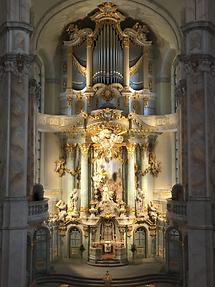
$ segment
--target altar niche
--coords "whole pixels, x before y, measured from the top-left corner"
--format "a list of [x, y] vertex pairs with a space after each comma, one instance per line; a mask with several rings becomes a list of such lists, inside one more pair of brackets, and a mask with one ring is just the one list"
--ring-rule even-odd
[[105, 218], [119, 216], [125, 214], [125, 206], [124, 197], [125, 199], [122, 177], [122, 162], [118, 159], [112, 159], [107, 161], [107, 159], [102, 159], [96, 160], [92, 166], [92, 172], [91, 199], [90, 203], [91, 207], [89, 210], [90, 214], [90, 218], [92, 219], [96, 216], [99, 215]]
[[103, 265], [107, 264], [118, 265], [123, 265], [128, 263], [127, 258], [126, 252], [126, 248], [125, 227], [123, 231], [116, 219], [108, 219], [102, 218], [95, 227], [91, 227], [91, 238], [89, 256], [89, 264], [99, 264]]

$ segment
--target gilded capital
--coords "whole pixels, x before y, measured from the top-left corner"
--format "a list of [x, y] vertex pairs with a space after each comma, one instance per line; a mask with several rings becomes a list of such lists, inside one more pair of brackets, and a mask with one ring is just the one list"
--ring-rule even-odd
[[129, 48], [129, 37], [124, 37], [123, 40], [123, 48]]
[[87, 39], [87, 47], [93, 47], [93, 37], [88, 36]]
[[89, 144], [83, 143], [85, 144], [80, 144], [79, 146], [82, 154], [87, 155], [90, 145], [91, 144]]
[[149, 144], [147, 143], [145, 143], [141, 145], [141, 149], [143, 152], [147, 152], [148, 150], [148, 148]]
[[68, 152], [72, 152], [76, 146], [76, 144], [68, 144], [68, 142], [65, 146], [65, 150]]
[[128, 156], [132, 156], [134, 154], [135, 150], [135, 144], [131, 143], [130, 143], [126, 144], [126, 145]]

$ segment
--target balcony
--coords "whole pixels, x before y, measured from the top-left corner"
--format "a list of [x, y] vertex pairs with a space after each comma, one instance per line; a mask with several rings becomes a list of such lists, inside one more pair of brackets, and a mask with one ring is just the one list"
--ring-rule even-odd
[[42, 222], [48, 218], [48, 199], [43, 199], [45, 200], [37, 201], [32, 201], [28, 203], [28, 223], [37, 223]]
[[167, 199], [167, 215], [170, 220], [177, 221], [186, 221], [187, 219], [187, 205], [185, 201], [178, 201], [169, 199], [168, 201]]

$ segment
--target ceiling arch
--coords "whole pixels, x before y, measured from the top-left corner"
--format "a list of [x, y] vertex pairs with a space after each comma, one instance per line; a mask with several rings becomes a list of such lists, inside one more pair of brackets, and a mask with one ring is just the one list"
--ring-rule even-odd
[[[98, 4], [99, 4], [105, 1], [91, 0], [67, 0], [56, 4], [43, 15], [36, 26], [33, 35], [33, 52], [45, 49], [50, 56], [54, 54], [58, 44], [58, 40], [65, 26], [69, 23], [85, 17], [90, 12], [96, 8]], [[170, 12], [155, 1], [143, 0], [125, 0], [117, 1], [111, 1], [116, 4], [122, 12], [136, 19], [147, 23], [158, 37], [168, 43], [169, 47], [174, 50], [179, 51], [181, 47], [181, 32], [176, 20]]]

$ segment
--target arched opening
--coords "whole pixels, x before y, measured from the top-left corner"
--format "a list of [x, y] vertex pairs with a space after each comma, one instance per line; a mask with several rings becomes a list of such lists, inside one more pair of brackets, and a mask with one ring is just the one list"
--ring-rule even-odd
[[172, 229], [168, 229], [166, 233], [166, 240], [167, 248], [166, 253], [167, 251], [167, 256], [168, 270], [171, 272], [180, 272], [182, 267], [182, 244], [180, 231], [175, 228], [170, 228]]
[[28, 284], [30, 284], [32, 277], [31, 279], [32, 275], [32, 243], [30, 235], [27, 235], [27, 257], [26, 264], [27, 276], [27, 280]]
[[78, 228], [74, 227], [72, 227], [69, 231], [69, 258], [78, 257], [81, 255], [80, 248], [82, 244], [82, 237], [81, 232]]
[[146, 258], [147, 254], [146, 250], [147, 242], [146, 231], [144, 227], [140, 227], [138, 228], [137, 228], [134, 234], [134, 245], [136, 248], [136, 256], [140, 258]]
[[33, 251], [33, 272], [36, 273], [43, 273], [47, 271], [48, 269], [50, 253], [50, 236], [49, 231], [47, 228], [43, 228], [43, 227], [35, 231], [33, 239], [34, 244]]

